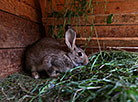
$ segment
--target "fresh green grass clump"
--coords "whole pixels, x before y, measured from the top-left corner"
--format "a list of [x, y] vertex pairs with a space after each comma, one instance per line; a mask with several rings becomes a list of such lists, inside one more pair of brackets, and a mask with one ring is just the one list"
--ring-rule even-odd
[[110, 52], [100, 52], [91, 56], [89, 59], [90, 59], [90, 63], [86, 66], [77, 67], [73, 69], [72, 69], [68, 72], [60, 74], [62, 75], [57, 79], [51, 79], [35, 80], [27, 76], [21, 75], [22, 74], [17, 74], [10, 76], [3, 81], [2, 82], [0, 86], [2, 90], [0, 94], [1, 101], [2, 100], [10, 100], [10, 102], [19, 102], [17, 101], [24, 102], [138, 102], [138, 53], [125, 52], [117, 51], [112, 51]]

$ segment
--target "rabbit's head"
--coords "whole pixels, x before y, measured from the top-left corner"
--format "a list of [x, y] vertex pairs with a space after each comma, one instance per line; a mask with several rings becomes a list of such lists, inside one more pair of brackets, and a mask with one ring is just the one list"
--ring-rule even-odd
[[66, 32], [65, 37], [65, 42], [70, 51], [68, 54], [68, 55], [75, 67], [78, 66], [83, 65], [87, 65], [89, 61], [87, 56], [84, 51], [85, 50], [80, 49], [82, 48], [77, 47], [75, 43], [76, 39], [76, 33], [74, 29], [73, 28], [69, 28]]

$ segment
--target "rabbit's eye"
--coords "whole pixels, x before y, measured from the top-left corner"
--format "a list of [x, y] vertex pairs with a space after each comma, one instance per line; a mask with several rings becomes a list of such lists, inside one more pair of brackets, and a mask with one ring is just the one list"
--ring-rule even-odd
[[79, 54], [77, 55], [82, 56], [82, 53], [80, 52], [77, 53]]

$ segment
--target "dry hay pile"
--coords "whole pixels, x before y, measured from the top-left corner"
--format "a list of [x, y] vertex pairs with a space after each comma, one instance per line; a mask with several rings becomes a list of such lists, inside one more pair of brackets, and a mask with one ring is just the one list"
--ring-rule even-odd
[[71, 69], [69, 72], [63, 73], [60, 75], [58, 79], [39, 79], [35, 80], [32, 78], [28, 76], [18, 73], [12, 75], [8, 77], [4, 80], [1, 80], [0, 87], [1, 89], [0, 94], [0, 98], [1, 102], [138, 102], [138, 53], [125, 52], [115, 51], [111, 51], [109, 52], [100, 52], [91, 56], [89, 59], [90, 59], [90, 63], [86, 66], [82, 66]]

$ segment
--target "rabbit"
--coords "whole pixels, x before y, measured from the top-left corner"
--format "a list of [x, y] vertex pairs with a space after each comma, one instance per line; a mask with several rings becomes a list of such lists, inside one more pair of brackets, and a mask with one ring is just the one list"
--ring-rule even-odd
[[76, 67], [82, 65], [87, 65], [89, 61], [87, 56], [83, 50], [75, 45], [76, 37], [76, 33], [74, 29], [73, 29], [71, 25], [70, 27], [69, 24], [66, 28], [65, 37], [65, 43], [61, 43], [55, 39], [53, 38], [44, 38], [39, 41], [30, 48], [27, 50], [26, 57], [26, 66], [27, 70], [30, 70], [32, 74], [32, 78], [33, 77], [36, 79], [40, 78], [39, 73], [40, 71], [45, 70], [49, 77], [53, 78], [57, 78], [61, 72], [65, 72], [70, 70], [71, 68]]

